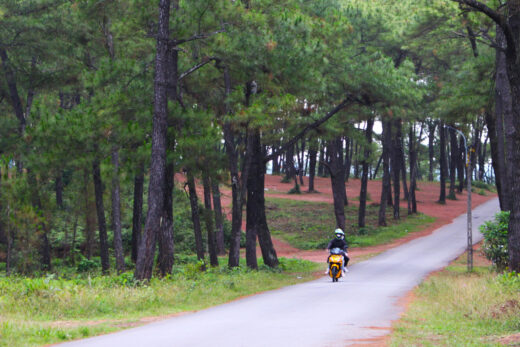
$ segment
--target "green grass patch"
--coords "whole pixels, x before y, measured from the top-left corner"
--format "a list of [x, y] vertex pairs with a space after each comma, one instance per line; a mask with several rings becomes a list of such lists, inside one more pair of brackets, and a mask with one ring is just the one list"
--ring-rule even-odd
[[471, 274], [466, 271], [465, 257], [461, 257], [459, 261], [429, 278], [418, 287], [415, 292], [416, 297], [403, 317], [394, 326], [394, 331], [391, 336], [390, 346], [503, 346], [501, 339], [506, 338], [520, 331], [520, 278], [518, 274], [498, 274], [489, 267], [475, 267]]
[[142, 317], [164, 316], [187, 311], [198, 310], [227, 302], [245, 296], [313, 279], [313, 273], [321, 269], [318, 264], [302, 260], [280, 258], [280, 267], [274, 270], [260, 264], [260, 271], [251, 271], [244, 266], [231, 270], [224, 266], [217, 268], [210, 268], [205, 272], [199, 271], [200, 266], [196, 263], [176, 265], [172, 275], [162, 279], [154, 278], [146, 285], [136, 283], [131, 273], [108, 276], [89, 274], [79, 274], [65, 278], [49, 275], [45, 277], [30, 278], [18, 276], [0, 278], [0, 346], [36, 346], [91, 336], [118, 330], [140, 324]]
[[[335, 226], [335, 218], [332, 204], [303, 201], [296, 201], [285, 199], [267, 198], [266, 203], [266, 210], [268, 222], [273, 235], [286, 241], [294, 247], [301, 249], [324, 249], [332, 237]], [[387, 227], [377, 227], [379, 206], [368, 205], [366, 213], [366, 227], [362, 228], [357, 227], [358, 210], [357, 206], [345, 206], [346, 224], [346, 240], [350, 247], [363, 247], [383, 244], [404, 236], [411, 232], [422, 230], [425, 225], [434, 222], [434, 218], [421, 214], [409, 216], [402, 216], [399, 221], [393, 220], [391, 207], [387, 209]]]

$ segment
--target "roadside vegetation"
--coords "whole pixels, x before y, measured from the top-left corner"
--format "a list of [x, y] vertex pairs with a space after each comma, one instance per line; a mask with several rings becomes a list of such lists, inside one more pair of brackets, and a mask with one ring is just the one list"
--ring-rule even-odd
[[20, 276], [0, 277], [0, 346], [36, 346], [92, 336], [132, 327], [183, 312], [198, 310], [224, 303], [245, 296], [313, 279], [319, 265], [308, 261], [281, 258], [279, 268], [273, 269], [261, 264], [258, 271], [249, 270], [244, 264], [231, 270], [224, 266], [213, 268], [208, 267], [204, 272], [200, 272], [201, 264], [195, 258], [184, 257], [185, 264], [175, 265], [171, 274], [161, 279], [154, 277], [147, 285], [134, 281], [131, 271], [118, 275], [102, 276], [99, 270], [74, 275], [74, 269], [65, 269], [62, 273], [29, 278]]
[[518, 344], [520, 340], [518, 333], [520, 329], [520, 276], [515, 273], [506, 273], [498, 274], [487, 262], [475, 267], [472, 273], [466, 272], [466, 255], [463, 255], [451, 265], [442, 271], [431, 276], [414, 291], [414, 298], [406, 313], [394, 327], [394, 331], [391, 337], [390, 346], [502, 346], [512, 342]]
[[415, 290], [413, 301], [405, 315], [396, 325], [391, 340], [391, 346], [438, 346], [490, 346], [519, 345], [520, 339], [520, 274], [508, 271], [507, 232], [510, 212], [501, 212], [496, 215], [495, 220], [486, 222], [480, 229], [484, 236], [481, 250], [475, 254], [475, 266], [472, 272], [467, 272], [466, 253], [460, 257], [444, 270], [431, 276]]
[[[301, 249], [325, 249], [332, 236], [332, 232], [336, 228], [333, 205], [326, 203], [321, 203], [272, 198], [267, 198], [266, 203], [266, 212], [273, 235], [286, 241], [294, 247]], [[363, 247], [380, 245], [405, 236], [409, 233], [422, 230], [428, 224], [434, 222], [435, 218], [420, 214], [416, 214], [408, 216], [403, 215], [400, 220], [393, 220], [390, 209], [387, 210], [387, 227], [378, 227], [378, 216], [379, 206], [372, 204], [367, 206], [366, 226], [362, 228], [357, 227], [357, 206], [345, 206], [346, 226], [346, 239], [350, 247]]]

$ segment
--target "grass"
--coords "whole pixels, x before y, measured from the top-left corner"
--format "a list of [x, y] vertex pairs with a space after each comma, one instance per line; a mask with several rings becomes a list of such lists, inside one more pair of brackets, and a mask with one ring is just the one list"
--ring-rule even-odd
[[445, 269], [431, 276], [415, 290], [415, 298], [409, 307], [406, 313], [394, 326], [394, 331], [391, 337], [390, 346], [503, 346], [504, 338], [512, 339], [517, 346], [520, 342], [520, 336], [516, 335], [520, 330], [520, 276], [516, 274], [498, 274], [488, 266], [477, 266], [472, 273], [466, 272], [465, 255]]
[[[324, 249], [331, 238], [336, 225], [332, 204], [303, 201], [296, 201], [285, 199], [267, 198], [266, 203], [266, 210], [268, 222], [273, 235], [286, 241], [294, 247], [301, 249]], [[404, 236], [411, 232], [421, 230], [428, 224], [434, 222], [434, 218], [421, 214], [410, 216], [404, 216], [397, 222], [393, 220], [391, 207], [387, 209], [387, 227], [377, 227], [379, 206], [367, 205], [366, 227], [362, 228], [357, 227], [358, 206], [345, 206], [346, 224], [346, 239], [350, 247], [364, 247], [382, 244]]]
[[308, 261], [280, 258], [280, 268], [274, 270], [260, 264], [260, 271], [251, 271], [243, 267], [231, 271], [224, 266], [201, 272], [197, 263], [176, 265], [172, 275], [163, 279], [154, 278], [146, 285], [135, 283], [131, 273], [125, 273], [121, 275], [103, 276], [91, 274], [75, 275], [65, 278], [49, 275], [45, 277], [30, 278], [18, 276], [0, 278], [0, 346], [36, 346], [92, 336], [142, 324], [142, 317], [166, 316], [182, 312], [198, 310], [230, 301], [245, 296], [313, 279], [319, 265]]

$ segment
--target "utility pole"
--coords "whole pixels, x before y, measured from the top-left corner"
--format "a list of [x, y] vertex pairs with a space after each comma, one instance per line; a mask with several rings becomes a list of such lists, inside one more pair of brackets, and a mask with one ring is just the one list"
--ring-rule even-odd
[[470, 150], [468, 149], [467, 142], [465, 135], [459, 130], [448, 125], [444, 126], [454, 130], [462, 136], [464, 140], [465, 151], [466, 155], [466, 160], [467, 194], [467, 269], [470, 273], [473, 269], [473, 252], [472, 229], [472, 211], [471, 204], [472, 206], [471, 197], [471, 175], [470, 154]]

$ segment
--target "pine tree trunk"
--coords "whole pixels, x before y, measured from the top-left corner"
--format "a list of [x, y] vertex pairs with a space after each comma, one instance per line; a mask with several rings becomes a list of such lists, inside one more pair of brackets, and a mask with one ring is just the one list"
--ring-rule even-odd
[[520, 61], [519, 57], [520, 53], [520, 27], [519, 23], [520, 13], [520, 7], [517, 1], [508, 1], [506, 5], [507, 6], [509, 27], [511, 31], [511, 35], [515, 41], [513, 47], [508, 47], [506, 54], [506, 58], [507, 72], [511, 90], [513, 129], [510, 134], [512, 142], [511, 147], [511, 162], [507, 164], [512, 166], [511, 171], [512, 182], [510, 182], [511, 193], [512, 199], [506, 202], [511, 202], [511, 208], [508, 233], [509, 266], [511, 271], [520, 272]]
[[314, 186], [315, 174], [316, 170], [317, 150], [317, 144], [315, 140], [311, 140], [309, 151], [309, 181], [308, 192], [310, 193], [315, 192]]
[[216, 179], [212, 179], [211, 184], [213, 203], [215, 218], [215, 223], [216, 241], [217, 251], [218, 255], [225, 255], [226, 253], [224, 238], [224, 234], [223, 215], [221, 203], [221, 195], [218, 182]]
[[318, 169], [318, 176], [321, 177], [325, 177], [325, 168], [324, 163], [326, 162], [325, 157], [325, 144], [322, 140], [320, 146], [321, 148], [319, 152]]
[[204, 261], [204, 250], [202, 234], [201, 226], [200, 221], [200, 216], [195, 181], [191, 170], [187, 170], [187, 184], [189, 189], [189, 193], [190, 203], [192, 215], [192, 220], [194, 228], [194, 232], [196, 249], [197, 259]]
[[387, 226], [386, 217], [386, 209], [389, 196], [391, 201], [391, 186], [390, 163], [390, 155], [392, 138], [391, 131], [391, 121], [383, 119], [382, 121], [383, 133], [383, 137], [382, 141], [383, 151], [382, 155], [383, 161], [383, 168], [382, 189], [378, 219], [378, 226]]
[[120, 274], [125, 271], [125, 263], [124, 258], [122, 238], [121, 215], [120, 189], [119, 176], [119, 152], [117, 148], [114, 148], [112, 152], [113, 175], [112, 180], [112, 218], [113, 238], [117, 272]]
[[[243, 207], [245, 199], [245, 189], [244, 184], [247, 180], [249, 169], [249, 162], [244, 160], [243, 165], [242, 178], [239, 174], [238, 162], [239, 156], [235, 142], [236, 142], [230, 122], [224, 122], [223, 129], [226, 153], [228, 158], [229, 169], [231, 178], [232, 198], [232, 226], [228, 265], [230, 268], [239, 266], [240, 254], [240, 242], [242, 230]], [[231, 82], [228, 68], [224, 67], [224, 73], [225, 93], [226, 97], [230, 95], [231, 91]], [[227, 101], [225, 105], [226, 115], [231, 112]]]
[[395, 129], [395, 135], [393, 136], [392, 147], [392, 159], [391, 166], [392, 170], [394, 187], [393, 216], [394, 219], [400, 219], [400, 170], [402, 166], [402, 161], [401, 157], [402, 151], [401, 144], [402, 146], [401, 133], [401, 119], [397, 118], [393, 120], [393, 129]]
[[[495, 63], [496, 68], [495, 81], [495, 116], [494, 118], [495, 124], [497, 164], [495, 170], [499, 169], [499, 173], [494, 172], [500, 181], [496, 188], [500, 187], [499, 194], [501, 202], [501, 209], [505, 211], [511, 210], [513, 197], [509, 188], [513, 179], [512, 165], [506, 165], [506, 162], [511, 163], [513, 159], [512, 154], [514, 150], [513, 146], [515, 129], [513, 120], [512, 99], [510, 82], [508, 76], [506, 56], [504, 52], [497, 49]], [[497, 25], [496, 32], [496, 38], [498, 46], [505, 47], [505, 39], [504, 32]]]
[[[459, 142], [458, 148], [457, 163], [457, 174], [459, 182], [457, 189], [458, 193], [462, 193], [464, 186], [465, 181], [464, 178], [465, 177], [464, 170], [465, 166], [464, 159], [464, 140], [461, 135]], [[479, 138], [478, 141], [480, 141]]]
[[358, 161], [359, 156], [358, 154], [359, 148], [359, 144], [356, 142], [354, 149], [354, 177], [357, 179], [359, 179], [359, 159]]
[[286, 154], [286, 158], [285, 165], [284, 165], [286, 169], [284, 180], [285, 182], [289, 182], [295, 178], [294, 154], [294, 146], [292, 146], [287, 150]]
[[485, 173], [485, 165], [487, 153], [487, 142], [489, 137], [486, 137], [483, 143], [481, 144], [479, 154], [479, 169], [478, 180], [480, 181], [484, 181]]
[[264, 194], [265, 164], [263, 160], [264, 157], [261, 150], [260, 134], [259, 130], [252, 130], [248, 142], [248, 155], [251, 161], [247, 184], [247, 204], [246, 249], [246, 260], [248, 267], [255, 269], [258, 267], [256, 259], [256, 236], [258, 238], [261, 249], [264, 264], [270, 267], [274, 267], [278, 266], [278, 259], [270, 235], [265, 214], [265, 201]]
[[91, 197], [92, 197], [91, 184], [89, 180], [89, 173], [85, 167], [83, 179], [84, 187], [83, 194], [84, 192], [85, 212], [85, 228], [86, 250], [86, 255], [89, 260], [92, 258], [94, 250], [94, 231], [95, 217], [93, 216], [93, 212], [95, 209], [95, 205]]
[[[208, 252], [210, 256], [210, 262], [211, 266], [218, 266], [217, 245], [215, 231], [214, 233], [213, 214], [211, 200], [211, 183], [208, 171], [203, 169], [203, 183], [204, 207], [204, 219], [206, 227], [208, 244]], [[207, 167], [207, 163], [205, 166]]]
[[161, 221], [164, 216], [164, 199], [166, 168], [168, 103], [167, 90], [168, 55], [169, 51], [168, 43], [169, 37], [170, 0], [160, 0], [156, 49], [154, 88], [154, 107], [151, 162], [148, 201], [148, 209], [144, 231], [139, 248], [138, 255], [134, 277], [138, 280], [149, 280], [152, 275], [157, 238], [161, 227]]
[[447, 164], [446, 159], [446, 130], [444, 126], [444, 122], [441, 121], [439, 129], [440, 137], [440, 196], [438, 202], [442, 204], [446, 204], [446, 168]]
[[[410, 189], [408, 201], [408, 214], [417, 214], [416, 190], [417, 162], [417, 146], [414, 141], [415, 135], [416, 137], [415, 130], [415, 125], [411, 125], [409, 132], [409, 151], [410, 173]], [[422, 137], [420, 133], [419, 138]]]
[[299, 156], [299, 163], [298, 174], [300, 182], [300, 185], [304, 186], [303, 176], [304, 174], [304, 154], [306, 145], [305, 140], [302, 140], [301, 143], [301, 147], [299, 152], [301, 156], [300, 158]]
[[140, 164], [137, 172], [134, 178], [134, 187], [133, 206], [132, 229], [132, 238], [131, 242], [132, 250], [132, 261], [135, 263], [137, 260], [138, 248], [141, 237], [143, 207], [144, 172], [144, 165]]
[[345, 181], [348, 182], [350, 175], [352, 159], [352, 147], [353, 140], [346, 136], [345, 141], [346, 139], [345, 158]]
[[332, 140], [327, 147], [327, 151], [330, 155], [330, 160], [327, 167], [330, 174], [333, 197], [333, 202], [337, 228], [345, 230], [345, 214], [344, 209], [345, 203], [345, 179], [344, 181], [345, 174], [339, 159], [338, 156], [341, 152], [338, 147], [338, 141]]
[[405, 151], [404, 138], [402, 135], [402, 124], [400, 123], [399, 133], [401, 134], [401, 147], [400, 145], [401, 152], [400, 156], [401, 162], [401, 176], [403, 184], [403, 198], [408, 201], [409, 195], [409, 191], [407, 183], [407, 175], [406, 164]]
[[108, 248], [107, 233], [104, 204], [103, 199], [103, 187], [100, 168], [100, 163], [98, 158], [95, 158], [92, 165], [93, 171], [93, 178], [95, 195], [97, 218], [98, 222], [100, 253], [102, 269], [103, 273], [107, 274], [109, 270], [109, 259]]
[[367, 200], [367, 193], [368, 175], [369, 167], [368, 163], [371, 155], [372, 133], [373, 123], [374, 125], [374, 120], [371, 116], [367, 121], [367, 126], [365, 131], [366, 145], [365, 143], [364, 155], [362, 163], [362, 174], [360, 194], [359, 200], [358, 219], [358, 225], [360, 228], [365, 227], [366, 204]]
[[[456, 191], [456, 171], [458, 163], [457, 164], [458, 152], [458, 146], [457, 135], [454, 129], [449, 128], [449, 132], [450, 138], [450, 146], [451, 150], [450, 161], [450, 167], [449, 174], [450, 182], [448, 198], [456, 201], [455, 189]], [[451, 127], [455, 127], [452, 124]]]
[[[158, 246], [159, 252], [157, 261], [157, 265], [161, 276], [163, 277], [171, 273], [172, 268], [174, 261], [174, 251], [173, 228], [173, 199], [174, 179], [175, 171], [173, 162], [168, 161], [166, 167], [164, 189], [164, 193], [163, 214], [158, 235]], [[168, 141], [170, 145], [171, 140], [169, 137]]]
[[437, 124], [437, 122], [433, 121], [429, 123], [428, 130], [429, 131], [428, 140], [429, 165], [428, 180], [429, 181], [433, 181], [434, 177], [433, 175], [434, 167], [434, 147], [435, 131]]

